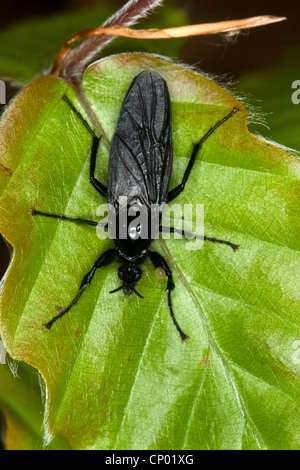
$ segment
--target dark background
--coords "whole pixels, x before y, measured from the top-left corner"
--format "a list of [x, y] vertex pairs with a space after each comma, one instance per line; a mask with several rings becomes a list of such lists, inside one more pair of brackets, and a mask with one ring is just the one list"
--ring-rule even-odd
[[[227, 74], [236, 79], [246, 73], [263, 70], [276, 64], [282, 59], [286, 51], [293, 45], [300, 42], [300, 12], [296, 1], [292, 0], [279, 1], [275, 0], [227, 1], [221, 0], [174, 0], [174, 3], [187, 13], [191, 24], [212, 22], [243, 18], [268, 14], [287, 17], [287, 21], [280, 23], [250, 30], [239, 35], [235, 42], [231, 42], [225, 39], [220, 35], [189, 38], [181, 52], [180, 57], [185, 63], [198, 65], [204, 72], [216, 74]], [[101, 3], [101, 0], [51, 0], [51, 2], [42, 2], [38, 0], [15, 1], [11, 0], [1, 3], [0, 28], [4, 28], [16, 21], [43, 15], [48, 15], [64, 9], [80, 7], [94, 3]], [[0, 235], [0, 280], [4, 273], [9, 259], [7, 249]], [[106, 0], [111, 5], [115, 5], [115, 11], [125, 4], [126, 0]], [[168, 6], [168, 0], [164, 0], [164, 5]], [[158, 15], [161, 6], [155, 10]]]
[[[232, 45], [226, 44], [220, 35], [214, 36], [207, 36], [189, 39], [182, 52], [182, 59], [188, 63], [199, 63], [204, 71], [215, 73], [225, 73], [232, 72], [238, 74], [270, 65], [277, 61], [289, 46], [300, 40], [299, 24], [300, 18], [300, 9], [295, 0], [253, 0], [249, 1], [201, 0], [172, 0], [190, 17], [190, 23], [202, 23], [229, 20], [269, 14], [277, 16], [284, 16], [288, 18], [286, 22], [253, 29], [240, 35], [236, 43]], [[63, 9], [82, 7], [92, 4], [104, 2], [118, 9], [125, 4], [127, 0], [51, 0], [51, 2], [41, 2], [40, 0], [12, 1], [7, 1], [1, 3], [0, 29], [15, 21], [42, 15], [52, 14]], [[157, 16], [163, 7], [158, 7], [156, 11]], [[164, 0], [164, 5], [167, 6], [169, 0]]]

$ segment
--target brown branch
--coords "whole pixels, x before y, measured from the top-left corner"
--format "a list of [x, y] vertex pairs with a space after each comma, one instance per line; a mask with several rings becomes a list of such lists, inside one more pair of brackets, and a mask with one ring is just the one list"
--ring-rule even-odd
[[[96, 60], [105, 46], [114, 39], [115, 35], [101, 35], [84, 38], [86, 40], [70, 51], [69, 53], [63, 62], [59, 75], [62, 78], [69, 82], [75, 83], [76, 82], [81, 82], [82, 75], [87, 66]], [[132, 26], [145, 17], [157, 7], [162, 4], [163, 0], [129, 0], [124, 6], [104, 22], [101, 26], [101, 28], [108, 28], [114, 25], [126, 27]]]
[[61, 76], [63, 64], [72, 49], [72, 45], [76, 42], [81, 41], [88, 38], [99, 37], [120, 36], [137, 39], [166, 39], [220, 33], [236, 31], [265, 25], [285, 20], [286, 18], [282, 17], [266, 16], [260, 16], [251, 18], [213, 23], [193, 25], [184, 26], [175, 28], [159, 29], [135, 30], [118, 25], [114, 25], [106, 27], [83, 30], [75, 35], [62, 46], [57, 60], [54, 65], [51, 73], [57, 76]]
[[[114, 39], [114, 35], [100, 35], [87, 38], [75, 48], [70, 50], [63, 60], [60, 61], [59, 70], [55, 70], [57, 63], [55, 63], [51, 73], [60, 77], [73, 86], [82, 104], [86, 110], [93, 124], [94, 129], [98, 131], [99, 135], [103, 136], [102, 140], [108, 146], [109, 144], [99, 122], [96, 118], [85, 97], [81, 90], [81, 86], [82, 76], [87, 66], [98, 58], [105, 45]], [[107, 20], [101, 27], [110, 27], [114, 25], [125, 26], [123, 27], [134, 25], [141, 19], [145, 17], [158, 6], [162, 4], [163, 0], [129, 0], [125, 5]]]

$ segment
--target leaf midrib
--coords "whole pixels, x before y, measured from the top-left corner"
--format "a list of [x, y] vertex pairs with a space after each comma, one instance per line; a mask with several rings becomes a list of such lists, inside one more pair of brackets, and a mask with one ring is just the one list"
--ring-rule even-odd
[[174, 266], [181, 279], [182, 282], [189, 293], [195, 304], [197, 308], [200, 313], [202, 319], [202, 323], [206, 330], [211, 346], [219, 357], [222, 364], [223, 364], [224, 370], [229, 379], [229, 380], [232, 385], [235, 392], [236, 399], [240, 409], [242, 415], [249, 424], [250, 425], [254, 435], [256, 435], [256, 439], [262, 449], [265, 447], [264, 441], [262, 439], [259, 433], [257, 428], [250, 417], [247, 409], [240, 393], [229, 363], [225, 357], [221, 349], [215, 339], [209, 326], [208, 322], [201, 306], [200, 301], [191, 288], [191, 286], [184, 274], [176, 262], [170, 251], [164, 241], [162, 239], [162, 246], [169, 259], [171, 259]]

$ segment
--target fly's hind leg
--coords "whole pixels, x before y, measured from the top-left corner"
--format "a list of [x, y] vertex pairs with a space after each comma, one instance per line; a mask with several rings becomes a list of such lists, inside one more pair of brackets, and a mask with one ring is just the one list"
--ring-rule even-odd
[[107, 187], [96, 179], [95, 175], [96, 161], [97, 152], [99, 147], [100, 139], [96, 135], [82, 115], [78, 112], [74, 106], [65, 95], [63, 98], [80, 120], [92, 136], [92, 145], [90, 165], [90, 182], [99, 193], [107, 199]]
[[[184, 174], [183, 177], [182, 182], [168, 193], [168, 197], [167, 202], [174, 200], [184, 189], [190, 175], [196, 159], [197, 155], [200, 150], [202, 145], [209, 136], [218, 128], [234, 115], [234, 114], [240, 110], [237, 108], [233, 108], [232, 111], [219, 121], [202, 137], [198, 143], [194, 145], [193, 151]], [[235, 252], [240, 246], [229, 241], [215, 238], [211, 237], [196, 235], [196, 238], [203, 239], [204, 241], [208, 241], [221, 244], [229, 245]], [[160, 226], [160, 232], [165, 232], [169, 231], [172, 233], [180, 233], [186, 235], [190, 238], [188, 233], [171, 227], [166, 227]]]
[[238, 108], [233, 108], [232, 111], [221, 120], [216, 123], [205, 135], [205, 136], [201, 138], [199, 142], [194, 145], [193, 151], [189, 161], [186, 169], [181, 183], [170, 191], [169, 191], [168, 195], [167, 202], [169, 202], [173, 200], [184, 190], [186, 182], [187, 182], [191, 172], [196, 159], [198, 153], [202, 145], [207, 138], [219, 127], [223, 124], [239, 110]]

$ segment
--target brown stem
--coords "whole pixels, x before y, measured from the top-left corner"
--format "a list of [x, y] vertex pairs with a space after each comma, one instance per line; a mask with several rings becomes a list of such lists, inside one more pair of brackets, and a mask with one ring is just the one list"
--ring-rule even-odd
[[[86, 110], [93, 124], [94, 130], [98, 131], [99, 135], [102, 135], [102, 140], [108, 147], [109, 143], [99, 122], [94, 114], [81, 90], [82, 75], [87, 66], [97, 59], [105, 46], [114, 39], [115, 35], [105, 35], [88, 38], [74, 49], [70, 50], [61, 60], [59, 56], [52, 69], [51, 74], [58, 76], [63, 79], [72, 86], [75, 90], [79, 99]], [[125, 5], [107, 20], [101, 27], [110, 27], [114, 25], [126, 26], [130, 26], [135, 24], [163, 2], [163, 0], [129, 0]]]

